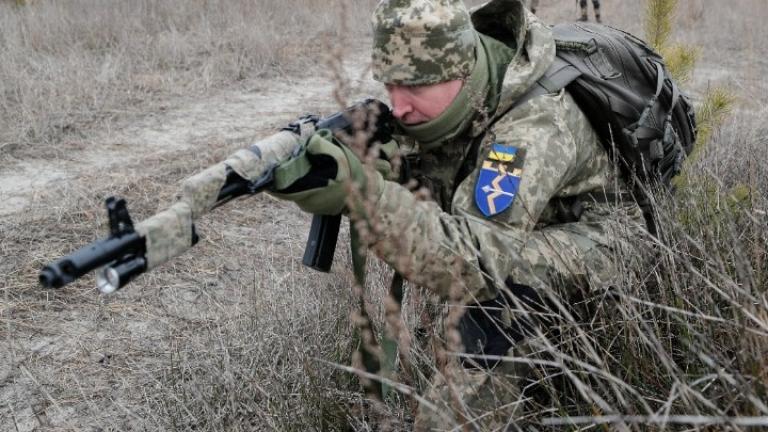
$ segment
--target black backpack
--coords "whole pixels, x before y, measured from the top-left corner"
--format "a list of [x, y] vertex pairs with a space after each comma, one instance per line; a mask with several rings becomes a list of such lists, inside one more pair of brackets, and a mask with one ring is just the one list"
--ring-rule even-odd
[[672, 178], [681, 171], [683, 160], [693, 149], [696, 138], [696, 126], [694, 110], [689, 98], [680, 91], [668, 72], [661, 56], [640, 39], [628, 33], [605, 25], [582, 23], [568, 23], [554, 26], [553, 31], [557, 48], [555, 61], [542, 78], [514, 104], [513, 108], [534, 97], [567, 89], [588, 118], [610, 154], [618, 159], [623, 172], [645, 214], [652, 232], [651, 208], [646, 193], [649, 187], [670, 187]]

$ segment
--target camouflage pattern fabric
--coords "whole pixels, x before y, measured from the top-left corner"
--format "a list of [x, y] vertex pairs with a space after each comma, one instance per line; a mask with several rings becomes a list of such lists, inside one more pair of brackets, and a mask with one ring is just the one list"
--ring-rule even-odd
[[[617, 250], [632, 251], [634, 246], [627, 239], [644, 230], [644, 221], [639, 208], [634, 202], [604, 203], [584, 201], [582, 214], [573, 221], [563, 219], [558, 210], [573, 198], [588, 193], [619, 193], [627, 191], [593, 129], [570, 95], [564, 92], [534, 98], [499, 118], [483, 137], [473, 171], [456, 185], [455, 177], [472, 139], [472, 134], [420, 152], [421, 164], [416, 174], [432, 191], [436, 201], [420, 200], [404, 187], [392, 182], [386, 182], [370, 223], [378, 234], [371, 248], [386, 262], [413, 283], [420, 285], [448, 300], [458, 277], [462, 287], [461, 304], [469, 305], [495, 298], [507, 279], [532, 288], [543, 294], [568, 296], [570, 290], [586, 284], [593, 289], [609, 286], [618, 273], [614, 260]], [[416, 430], [451, 430], [463, 419], [484, 431], [499, 428], [499, 418], [514, 422], [519, 412], [519, 379], [526, 374], [512, 363], [504, 362], [490, 373], [465, 370], [458, 366], [448, 369], [451, 373], [437, 376], [426, 399], [440, 408], [437, 413], [421, 405], [416, 423]], [[554, 58], [555, 46], [549, 29], [529, 13], [524, 17], [510, 17], [507, 22], [527, 22], [525, 29], [509, 29], [522, 35], [523, 45], [508, 66], [502, 82], [497, 113], [502, 113], [542, 75]], [[492, 144], [500, 144], [526, 151], [520, 185], [511, 207], [491, 217], [484, 216], [475, 202], [475, 189], [482, 163], [488, 158]], [[508, 355], [513, 357], [526, 356], [529, 341], [513, 346]], [[495, 0], [490, 7], [503, 7], [504, 0]], [[458, 391], [461, 406], [455, 406]]]
[[137, 224], [136, 230], [146, 241], [146, 247], [147, 269], [150, 270], [167, 261], [181, 254], [192, 246], [192, 212], [189, 206], [183, 202], [178, 202], [168, 209], [153, 216]]
[[260, 179], [270, 168], [294, 155], [300, 147], [300, 137], [288, 131], [282, 131], [258, 142], [248, 149], [239, 150], [223, 162], [216, 164], [184, 181], [176, 203], [166, 210], [143, 221], [136, 226], [136, 231], [146, 239], [147, 269], [152, 269], [181, 254], [192, 246], [192, 228], [194, 221], [212, 209], [216, 202], [220, 191], [226, 180], [226, 171], [228, 167], [246, 180], [254, 181]]
[[[572, 273], [610, 276], [612, 272], [586, 271], [598, 264], [600, 268], [610, 267], [612, 257], [609, 250], [612, 234], [608, 227], [613, 219], [603, 220], [607, 212], [600, 204], [587, 202], [580, 223], [559, 224], [554, 207], [559, 200], [589, 192], [619, 192], [626, 191], [587, 119], [567, 93], [532, 99], [499, 121], [481, 145], [480, 158], [487, 156], [491, 142], [501, 142], [527, 150], [521, 187], [511, 208], [489, 219], [480, 213], [475, 204], [474, 193], [479, 170], [475, 169], [458, 187], [445, 211], [435, 201], [419, 201], [403, 187], [387, 181], [377, 206], [378, 224], [385, 235], [373, 246], [389, 264], [403, 263], [402, 254], [411, 257], [406, 266], [396, 270], [412, 275], [411, 281], [432, 289], [447, 299], [453, 277], [448, 264], [460, 257], [464, 262], [466, 274], [461, 277], [467, 288], [464, 303], [491, 300], [497, 295], [492, 286], [502, 286], [507, 277], [535, 288], [551, 286], [551, 281], [569, 280]], [[453, 145], [426, 155], [420, 175], [430, 178], [439, 186], [436, 196], [450, 196], [451, 177], [444, 167], [456, 167], [455, 158], [445, 166], [425, 165], [430, 161], [441, 161], [447, 155], [461, 154]], [[612, 204], [611, 209], [624, 211], [629, 218], [643, 224], [639, 208], [632, 202], [623, 210]], [[592, 253], [602, 261], [586, 263], [583, 259]], [[487, 285], [486, 277], [495, 283]]]
[[492, 431], [514, 430], [516, 420], [525, 414], [525, 397], [521, 389], [535, 379], [537, 373], [534, 366], [526, 362], [525, 358], [535, 354], [533, 346], [537, 345], [534, 341], [515, 348], [514, 359], [500, 363], [493, 371], [467, 369], [452, 360], [442, 374], [438, 372], [433, 379], [425, 397], [432, 405], [423, 404], [419, 405], [414, 424], [414, 431], [438, 431], [457, 430], [458, 425], [472, 425], [469, 430]]
[[474, 64], [476, 36], [471, 24], [469, 13], [461, 0], [385, 0], [378, 5], [372, 17], [374, 36], [372, 54], [372, 68], [374, 80], [389, 84], [423, 85], [465, 78], [471, 73]]
[[[267, 169], [280, 163], [297, 153], [302, 142], [302, 138], [288, 131], [281, 131], [258, 142], [249, 149], [243, 149], [238, 151], [223, 162], [242, 177], [253, 182], [263, 176]], [[306, 131], [302, 130], [302, 136]]]
[[211, 210], [217, 201], [218, 196], [221, 189], [225, 185], [227, 174], [226, 175], [227, 165], [223, 163], [218, 163], [194, 175], [183, 182], [181, 194], [179, 200], [184, 202], [190, 207], [192, 220], [196, 220], [204, 214]]

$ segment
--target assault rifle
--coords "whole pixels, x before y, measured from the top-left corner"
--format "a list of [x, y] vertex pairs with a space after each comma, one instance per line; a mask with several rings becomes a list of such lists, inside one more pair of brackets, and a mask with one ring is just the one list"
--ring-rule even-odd
[[[226, 160], [210, 167], [184, 181], [179, 200], [168, 209], [134, 225], [124, 199], [109, 197], [106, 202], [110, 231], [109, 236], [91, 243], [44, 267], [39, 274], [39, 283], [46, 288], [60, 288], [95, 270], [98, 290], [106, 294], [120, 289], [137, 276], [179, 255], [197, 243], [199, 239], [194, 223], [202, 215], [242, 195], [253, 195], [268, 189], [273, 185], [275, 168], [281, 163], [297, 155], [301, 150], [302, 137], [320, 129], [329, 129], [342, 140], [363, 133], [369, 146], [389, 141], [392, 133], [392, 115], [386, 104], [374, 99], [367, 99], [344, 110], [322, 119], [313, 115], [305, 116], [273, 135], [233, 154]], [[320, 271], [329, 271], [332, 263], [342, 215], [328, 216], [313, 216], [303, 264]]]

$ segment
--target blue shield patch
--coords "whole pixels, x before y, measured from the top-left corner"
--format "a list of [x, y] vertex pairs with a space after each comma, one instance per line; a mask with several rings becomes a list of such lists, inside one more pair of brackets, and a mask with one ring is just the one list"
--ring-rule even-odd
[[493, 216], [509, 208], [513, 203], [518, 191], [521, 179], [523, 158], [524, 152], [512, 147], [494, 143], [491, 151], [480, 170], [475, 190], [475, 202], [481, 213], [487, 217]]

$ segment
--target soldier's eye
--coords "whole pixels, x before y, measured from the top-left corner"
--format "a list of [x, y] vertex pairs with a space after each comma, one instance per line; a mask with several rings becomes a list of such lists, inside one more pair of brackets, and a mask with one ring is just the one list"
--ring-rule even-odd
[[422, 95], [431, 87], [429, 86], [423, 85], [420, 85], [416, 86], [409, 86], [408, 88], [411, 93], [412, 94], [418, 96]]

